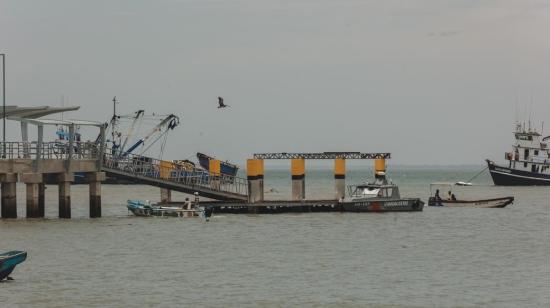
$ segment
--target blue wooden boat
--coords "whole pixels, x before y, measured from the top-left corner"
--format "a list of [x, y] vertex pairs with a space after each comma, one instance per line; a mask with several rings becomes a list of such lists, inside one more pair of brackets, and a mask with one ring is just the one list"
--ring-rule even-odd
[[[226, 175], [231, 177], [235, 177], [239, 168], [238, 167], [237, 165], [222, 161], [220, 163], [220, 171], [222, 175]], [[209, 169], [209, 161], [216, 158], [214, 158], [202, 153], [197, 153], [197, 158], [201, 167], [206, 170], [208, 171]]]
[[197, 216], [201, 213], [195, 209], [187, 206], [185, 204], [181, 206], [168, 206], [155, 204], [151, 204], [149, 201], [137, 200], [127, 200], [127, 206], [128, 210], [136, 216], [161, 216], [184, 217], [190, 217]]
[[27, 256], [27, 252], [23, 251], [10, 251], [5, 253], [0, 254], [0, 281], [6, 278], [10, 279], [9, 278], [10, 273], [11, 274], [15, 267], [17, 265], [21, 263], [26, 260]]

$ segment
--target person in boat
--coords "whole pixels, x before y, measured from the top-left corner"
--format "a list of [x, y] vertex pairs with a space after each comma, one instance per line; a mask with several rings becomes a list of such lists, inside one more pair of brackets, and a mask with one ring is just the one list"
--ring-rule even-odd
[[436, 189], [435, 196], [434, 195], [435, 205], [437, 206], [441, 206], [442, 204], [441, 202], [442, 200], [439, 194], [439, 189]]
[[185, 198], [185, 201], [182, 206], [182, 209], [190, 209], [191, 203], [189, 199], [190, 198]]

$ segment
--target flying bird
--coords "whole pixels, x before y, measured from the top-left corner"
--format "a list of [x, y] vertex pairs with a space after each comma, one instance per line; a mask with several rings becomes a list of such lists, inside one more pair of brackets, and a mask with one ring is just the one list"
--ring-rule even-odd
[[218, 108], [222, 108], [231, 107], [228, 105], [224, 104], [224, 99], [222, 97], [218, 97], [218, 104], [219, 104]]

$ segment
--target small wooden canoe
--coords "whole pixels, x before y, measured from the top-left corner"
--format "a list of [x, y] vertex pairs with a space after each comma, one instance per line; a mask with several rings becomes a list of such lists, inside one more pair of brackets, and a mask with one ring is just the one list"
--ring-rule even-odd
[[507, 197], [496, 198], [490, 199], [468, 200], [442, 200], [436, 201], [434, 197], [430, 197], [428, 203], [429, 206], [457, 207], [485, 208], [503, 208], [510, 204], [512, 204], [514, 200], [514, 197], [509, 196]]
[[0, 254], [0, 281], [6, 278], [9, 278], [9, 276], [12, 272], [14, 270], [15, 266], [25, 261], [27, 256], [27, 252], [23, 251], [10, 251], [5, 253]]

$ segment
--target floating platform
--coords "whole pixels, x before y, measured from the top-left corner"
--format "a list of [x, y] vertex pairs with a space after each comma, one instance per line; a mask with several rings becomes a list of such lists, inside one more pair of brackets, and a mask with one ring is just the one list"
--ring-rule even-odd
[[[305, 200], [301, 201], [279, 200], [272, 200], [253, 203], [241, 202], [209, 201], [201, 201], [198, 206], [212, 207], [214, 215], [223, 213], [228, 214], [269, 214], [292, 213], [305, 213], [336, 212], [405, 212], [422, 211], [421, 207], [417, 209], [391, 206], [392, 207], [376, 206], [368, 209], [358, 210], [350, 209], [346, 207], [346, 203], [339, 202], [338, 200]], [[171, 202], [170, 205], [174, 206], [184, 203], [175, 202]]]

